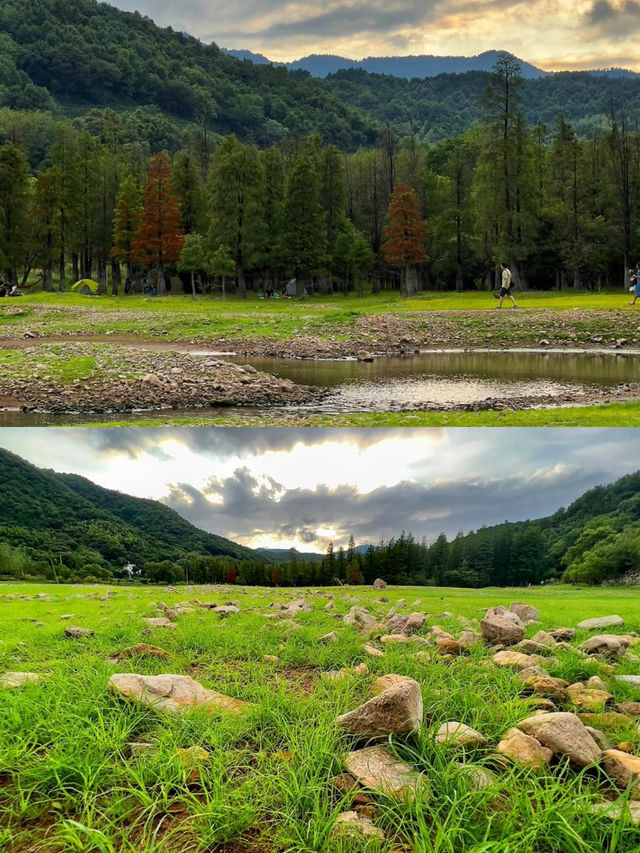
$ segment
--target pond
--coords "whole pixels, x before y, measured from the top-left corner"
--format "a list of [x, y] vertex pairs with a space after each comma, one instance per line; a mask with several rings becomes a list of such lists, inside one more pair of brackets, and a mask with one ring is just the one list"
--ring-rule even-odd
[[[228, 359], [301, 384], [320, 387], [324, 393], [313, 403], [286, 408], [307, 412], [330, 413], [406, 411], [428, 409], [437, 410], [477, 406], [485, 408], [563, 404], [569, 399], [577, 405], [583, 395], [586, 402], [593, 402], [594, 394], [604, 396], [619, 386], [640, 380], [640, 352], [607, 352], [521, 350], [431, 351], [414, 355], [376, 358], [370, 362], [351, 360], [308, 360], [224, 355]], [[122, 413], [108, 415], [1, 412], [0, 419], [1, 426], [25, 426], [120, 421], [128, 416]], [[182, 417], [264, 413], [265, 409], [242, 407], [221, 407], [214, 409], [171, 410], [174, 415]], [[167, 415], [167, 410], [136, 413], [136, 419], [161, 419]], [[212, 350], [189, 350], [193, 355], [207, 357], [213, 356]]]

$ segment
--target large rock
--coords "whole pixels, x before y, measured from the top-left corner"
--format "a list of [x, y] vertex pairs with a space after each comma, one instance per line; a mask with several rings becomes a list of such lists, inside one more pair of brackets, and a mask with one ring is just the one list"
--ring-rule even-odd
[[640, 797], [640, 757], [638, 757], [616, 749], [604, 750], [603, 757], [603, 764], [604, 770], [618, 788], [625, 791], [630, 784], [631, 788], [630, 795], [632, 799]]
[[423, 715], [423, 703], [419, 684], [413, 678], [397, 682], [355, 709], [338, 717], [337, 722], [338, 728], [348, 733], [365, 737], [373, 737], [408, 734], [417, 730], [421, 726]]
[[386, 746], [378, 745], [349, 753], [345, 758], [345, 765], [349, 773], [366, 788], [372, 791], [384, 794], [398, 800], [414, 800], [417, 787], [423, 783], [423, 777], [407, 764], [399, 760]]
[[531, 605], [517, 602], [512, 602], [509, 609], [511, 612], [516, 613], [523, 622], [533, 621], [537, 621], [539, 617], [537, 608]]
[[11, 672], [0, 673], [0, 688], [5, 689], [11, 689], [20, 688], [28, 685], [41, 683], [43, 679], [42, 675], [38, 673], [26, 672]]
[[617, 627], [624, 625], [624, 621], [618, 614], [609, 616], [587, 619], [580, 622], [577, 626], [578, 629], [589, 630], [599, 630], [604, 628]]
[[553, 755], [552, 750], [544, 746], [535, 738], [526, 734], [518, 728], [512, 728], [507, 731], [497, 747], [497, 753], [506, 757], [515, 763], [537, 769], [549, 764]]
[[606, 657], [614, 658], [625, 653], [629, 644], [627, 638], [622, 636], [607, 634], [602, 634], [591, 637], [579, 646], [579, 650], [583, 651], [590, 655], [600, 654]]
[[370, 689], [370, 696], [376, 696], [391, 688], [403, 683], [416, 683], [411, 677], [395, 674], [390, 674], [376, 678]]
[[148, 626], [154, 628], [170, 627], [175, 628], [175, 626], [169, 618], [165, 617], [145, 617], [141, 620]]
[[435, 736], [435, 742], [439, 744], [448, 744], [457, 747], [467, 747], [474, 748], [485, 745], [487, 741], [481, 734], [474, 729], [463, 723], [458, 721], [450, 721], [440, 726]]
[[388, 632], [392, 634], [405, 634], [408, 620], [408, 617], [401, 614], [395, 614], [387, 618], [386, 625]]
[[586, 767], [599, 761], [602, 753], [582, 722], [575, 714], [564, 712], [551, 712], [530, 717], [520, 722], [518, 728], [536, 739], [551, 750], [557, 757], [567, 757], [574, 766], [580, 768]]
[[482, 635], [487, 642], [493, 645], [501, 644], [508, 645], [514, 645], [523, 639], [525, 633], [524, 628], [502, 615], [487, 613], [481, 624], [481, 629]]
[[383, 579], [379, 578], [374, 581], [373, 586], [374, 590], [382, 590], [387, 589], [388, 585], [387, 584]]
[[108, 684], [110, 689], [122, 697], [170, 714], [181, 713], [198, 707], [212, 713], [223, 711], [236, 715], [244, 713], [251, 705], [247, 703], [205, 688], [189, 676], [166, 674], [151, 676], [129, 673], [112, 675]]

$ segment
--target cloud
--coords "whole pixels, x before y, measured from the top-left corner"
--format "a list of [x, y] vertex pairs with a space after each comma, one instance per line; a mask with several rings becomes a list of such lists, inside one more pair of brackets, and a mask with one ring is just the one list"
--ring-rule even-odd
[[605, 470], [588, 470], [580, 466], [559, 463], [554, 466], [504, 477], [471, 477], [445, 481], [430, 485], [412, 481], [405, 481], [361, 494], [355, 485], [344, 485], [331, 489], [321, 484], [311, 488], [284, 489], [274, 478], [257, 479], [248, 468], [241, 468], [225, 479], [212, 478], [202, 490], [185, 483], [173, 484], [164, 502], [199, 527], [255, 547], [266, 541], [288, 547], [293, 543], [323, 550], [331, 539], [344, 546], [352, 533], [358, 543], [376, 543], [382, 538], [397, 536], [402, 530], [414, 532], [415, 537], [433, 539], [442, 531], [449, 536], [506, 520], [516, 521], [544, 516], [571, 502], [589, 488], [615, 479]]
[[233, 456], [256, 456], [269, 451], [290, 451], [297, 446], [313, 447], [332, 441], [338, 441], [363, 449], [394, 438], [406, 440], [431, 438], [436, 441], [443, 431], [437, 429], [335, 428], [245, 428], [241, 427], [208, 429], [196, 428], [121, 428], [74, 429], [74, 434], [83, 433], [83, 438], [98, 454], [127, 456], [134, 459], [148, 453], [164, 460], [171, 458], [170, 444], [179, 445], [192, 452], [215, 458], [225, 458]]
[[589, 28], [589, 34], [590, 38], [615, 37], [629, 37], [640, 28], [640, 3], [635, 0], [624, 0], [614, 3], [609, 0], [596, 0], [583, 18]]

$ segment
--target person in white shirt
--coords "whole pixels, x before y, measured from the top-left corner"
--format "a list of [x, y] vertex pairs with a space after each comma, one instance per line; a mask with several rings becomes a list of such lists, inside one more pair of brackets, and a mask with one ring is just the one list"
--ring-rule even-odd
[[505, 297], [508, 297], [512, 302], [514, 308], [519, 308], [511, 292], [512, 280], [511, 272], [503, 262], [500, 266], [502, 271], [501, 287], [499, 295], [499, 303], [495, 310], [502, 308], [502, 304]]

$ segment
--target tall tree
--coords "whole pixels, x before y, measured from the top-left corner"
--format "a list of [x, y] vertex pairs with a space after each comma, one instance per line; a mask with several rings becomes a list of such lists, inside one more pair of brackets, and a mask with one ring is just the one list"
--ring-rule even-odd
[[178, 262], [184, 239], [180, 223], [180, 212], [178, 202], [171, 187], [171, 166], [169, 158], [166, 154], [158, 154], [152, 159], [143, 193], [143, 208], [140, 226], [134, 239], [134, 254], [137, 261], [157, 271], [158, 292], [161, 296], [166, 295], [166, 283], [165, 274], [166, 266]]
[[131, 177], [126, 177], [122, 183], [118, 197], [115, 210], [112, 256], [117, 261], [125, 264], [126, 271], [125, 288], [125, 293], [129, 293], [133, 287], [134, 277], [133, 271], [134, 257], [134, 241], [141, 224], [142, 206], [142, 197], [140, 189], [136, 181]]
[[401, 268], [402, 274], [402, 291], [405, 296], [412, 296], [417, 291], [416, 267], [425, 263], [428, 259], [426, 248], [427, 230], [426, 222], [421, 218], [416, 195], [413, 189], [404, 184], [397, 184], [393, 192], [389, 207], [389, 222], [385, 230], [384, 252], [387, 263]]
[[319, 270], [326, 261], [326, 222], [321, 203], [320, 179], [314, 159], [308, 151], [303, 149], [296, 155], [288, 176], [282, 214], [280, 233], [280, 253], [288, 273], [293, 274], [296, 280], [296, 294], [298, 298], [303, 295], [305, 285]]
[[205, 201], [200, 170], [195, 158], [190, 151], [179, 151], [175, 156], [172, 169], [172, 186], [179, 203], [182, 227], [186, 235], [196, 232], [205, 232]]
[[29, 200], [29, 170], [27, 158], [23, 152], [13, 144], [9, 143], [0, 147], [0, 269], [4, 269], [5, 274], [12, 284], [17, 284], [17, 275], [18, 267], [23, 264], [28, 250], [27, 243], [28, 225], [27, 221]]
[[225, 245], [229, 247], [236, 266], [237, 291], [241, 298], [246, 298], [246, 271], [258, 263], [263, 245], [265, 228], [261, 205], [264, 179], [264, 171], [256, 148], [242, 144], [233, 135], [225, 138], [216, 151], [209, 180], [209, 209], [212, 220], [212, 236], [216, 246]]

